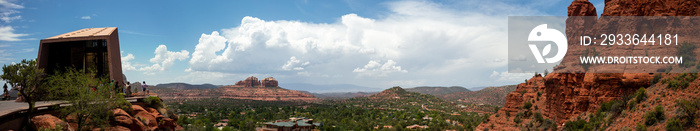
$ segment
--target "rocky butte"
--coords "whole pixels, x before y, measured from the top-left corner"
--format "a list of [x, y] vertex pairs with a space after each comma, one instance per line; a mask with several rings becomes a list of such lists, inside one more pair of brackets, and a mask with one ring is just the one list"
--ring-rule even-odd
[[274, 79], [276, 78], [270, 77], [266, 78], [261, 81], [260, 82], [257, 77], [252, 76], [245, 79], [246, 80], [239, 81], [235, 83], [234, 87], [278, 87], [278, 81]]
[[294, 90], [285, 89], [278, 86], [278, 81], [274, 78], [270, 77], [266, 78], [261, 81], [257, 78], [252, 76], [239, 81], [232, 85], [222, 86], [218, 88], [210, 89], [153, 89], [153, 91], [159, 94], [162, 99], [182, 99], [205, 98], [220, 98], [243, 99], [268, 101], [296, 101], [313, 102], [320, 101], [320, 99], [313, 96], [313, 95]]
[[[699, 87], [700, 83], [697, 79], [689, 80], [690, 85], [686, 89], [668, 90], [669, 83], [662, 82], [682, 75], [678, 74], [624, 73], [561, 73], [576, 70], [582, 66], [570, 66], [578, 63], [578, 56], [582, 56], [584, 49], [576, 45], [579, 40], [576, 36], [583, 34], [596, 34], [600, 32], [622, 32], [638, 30], [644, 30], [639, 26], [624, 27], [610, 26], [618, 23], [612, 23], [604, 16], [697, 16], [700, 12], [700, 1], [670, 0], [665, 1], [649, 0], [605, 0], [605, 9], [600, 18], [595, 17], [580, 19], [567, 19], [566, 34], [570, 37], [567, 55], [551, 74], [544, 76], [538, 74], [523, 83], [517, 85], [516, 90], [507, 94], [505, 105], [476, 128], [476, 130], [547, 130], [552, 129], [563, 130], [567, 121], [573, 121], [580, 118], [586, 121], [590, 121], [589, 117], [601, 107], [602, 103], [609, 102], [613, 100], [623, 100], [623, 96], [629, 96], [641, 87], [646, 87], [648, 99], [641, 100], [636, 105], [630, 104], [617, 116], [606, 117], [601, 130], [632, 130], [645, 122], [643, 115], [652, 110], [656, 106], [660, 106], [666, 111], [664, 115], [667, 120], [651, 125], [647, 125], [644, 129], [655, 130], [663, 130], [665, 123], [678, 114], [679, 107], [675, 106], [675, 101], [682, 99], [688, 100], [699, 99], [700, 94]], [[568, 16], [597, 16], [596, 8], [588, 0], [574, 0], [568, 8]], [[650, 70], [666, 69], [667, 66], [652, 65], [643, 67], [639, 66], [629, 66], [618, 68], [627, 72], [640, 72], [637, 70]], [[649, 48], [644, 50], [654, 55], [667, 54], [676, 54], [676, 49]], [[617, 55], [614, 53], [632, 53], [630, 52], [614, 52], [627, 46], [618, 46], [607, 48], [600, 48], [601, 55]], [[668, 31], [698, 34], [698, 30], [689, 30], [685, 28], [657, 27]], [[533, 113], [540, 113], [545, 120], [540, 122], [533, 117]], [[678, 40], [698, 43], [697, 39]], [[687, 130], [697, 130], [697, 127], [683, 127]], [[656, 75], [661, 82], [652, 82]], [[600, 68], [591, 67], [594, 71]], [[688, 21], [683, 21], [678, 24], [683, 24]], [[640, 48], [632, 51], [642, 51]]]

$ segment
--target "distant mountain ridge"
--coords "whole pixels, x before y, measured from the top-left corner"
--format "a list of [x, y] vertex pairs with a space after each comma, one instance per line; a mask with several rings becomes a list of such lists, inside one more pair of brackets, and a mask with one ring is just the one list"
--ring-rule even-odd
[[257, 78], [251, 76], [247, 80], [236, 82], [239, 83], [235, 85], [217, 86], [209, 84], [197, 85], [193, 85], [182, 83], [159, 84], [155, 87], [148, 89], [157, 94], [163, 99], [189, 99], [212, 98], [221, 98], [242, 99], [268, 101], [296, 101], [315, 102], [321, 100], [308, 93], [295, 90], [286, 89], [276, 86], [277, 81], [271, 77], [262, 80], [266, 82], [257, 81]]
[[468, 92], [472, 91], [468, 89], [460, 86], [443, 87], [439, 86], [432, 87], [430, 86], [418, 86], [420, 87], [407, 88], [404, 90], [411, 92], [421, 93], [424, 94], [437, 95], [453, 93], [460, 92]]
[[333, 92], [331, 93], [309, 93], [317, 97], [323, 99], [343, 99], [359, 97], [366, 97], [380, 92]]
[[336, 84], [320, 85], [304, 83], [280, 83], [279, 86], [284, 88], [293, 90], [306, 91], [314, 93], [321, 93], [319, 94], [328, 93], [350, 92], [378, 92], [384, 90], [380, 88], [374, 88], [368, 87], [349, 84]]
[[206, 84], [196, 85], [185, 83], [166, 83], [164, 84], [157, 84], [156, 87], [159, 87], [171, 89], [212, 89], [220, 87], [221, 86], [205, 83]]
[[515, 91], [516, 87], [515, 85], [505, 85], [507, 86], [489, 87], [485, 88], [478, 91], [464, 92], [459, 92], [446, 94], [436, 95], [436, 96], [449, 101], [454, 101], [466, 103], [479, 104], [485, 104], [497, 106], [503, 106], [505, 103], [507, 94], [513, 91]]

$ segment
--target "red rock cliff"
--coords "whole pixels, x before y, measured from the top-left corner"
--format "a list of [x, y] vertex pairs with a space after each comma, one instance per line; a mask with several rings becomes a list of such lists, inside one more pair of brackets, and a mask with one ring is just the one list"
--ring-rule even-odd
[[[616, 99], [626, 94], [630, 94], [640, 87], [648, 87], [653, 74], [647, 73], [557, 73], [566, 71], [579, 70], [580, 66], [568, 66], [578, 63], [578, 57], [584, 49], [577, 45], [578, 38], [569, 38], [569, 49], [561, 65], [557, 66], [553, 72], [545, 77], [536, 75], [524, 83], [517, 85], [516, 91], [509, 93], [505, 105], [495, 114], [490, 117], [475, 129], [480, 130], [486, 129], [495, 130], [520, 130], [528, 127], [525, 123], [530, 123], [531, 118], [525, 117], [516, 123], [515, 115], [540, 112], [544, 118], [552, 120], [561, 129], [561, 124], [587, 112], [593, 112], [598, 109], [601, 103]], [[696, 15], [700, 14], [700, 1], [671, 0], [667, 1], [647, 0], [606, 0], [603, 16], [672, 16], [677, 15], [681, 16]], [[571, 18], [567, 19], [566, 33], [569, 37], [587, 34], [595, 34], [602, 31], [613, 32], [635, 31], [640, 29], [625, 27], [615, 27], [610, 24], [608, 19], [594, 17], [580, 18]], [[568, 8], [568, 16], [596, 16], [595, 6], [586, 0], [574, 0]], [[666, 68], [665, 66], [629, 66], [618, 68], [627, 72], [632, 72], [639, 70]], [[651, 48], [648, 52], [659, 54], [669, 54], [676, 53], [675, 49], [671, 50], [658, 48]], [[660, 27], [667, 31], [671, 31], [696, 34], [700, 32], [694, 30]], [[620, 53], [614, 51], [625, 47], [619, 46], [599, 50], [606, 52]], [[523, 109], [524, 103], [529, 103], [538, 108]], [[685, 41], [697, 42], [697, 40], [688, 39]], [[688, 24], [685, 20], [679, 24]], [[591, 69], [596, 70], [595, 66]]]

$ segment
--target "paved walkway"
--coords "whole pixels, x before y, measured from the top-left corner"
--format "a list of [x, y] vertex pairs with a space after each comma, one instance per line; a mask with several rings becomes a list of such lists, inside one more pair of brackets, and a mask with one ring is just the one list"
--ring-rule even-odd
[[[22, 111], [24, 111], [28, 109], [28, 104], [25, 102], [16, 102], [13, 100], [9, 101], [0, 101], [0, 117], [10, 114], [15, 113]], [[39, 110], [45, 109], [53, 105], [66, 106], [71, 105], [66, 101], [40, 101], [35, 103], [35, 107]], [[131, 102], [135, 102], [139, 99], [147, 98], [144, 96], [135, 96], [137, 97], [132, 97], [124, 98], [128, 101]]]
[[[3, 115], [9, 114], [15, 112], [22, 111], [28, 109], [28, 104], [25, 102], [16, 102], [13, 100], [9, 101], [0, 101], [0, 116], [5, 116]], [[40, 102], [36, 102], [35, 105], [37, 108], [42, 107], [48, 107], [52, 105], [63, 104], [67, 103], [64, 101], [42, 101]]]

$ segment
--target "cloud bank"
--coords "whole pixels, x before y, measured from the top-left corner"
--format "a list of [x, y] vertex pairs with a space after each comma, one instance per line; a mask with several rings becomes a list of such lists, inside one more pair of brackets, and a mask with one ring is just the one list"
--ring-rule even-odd
[[124, 57], [124, 52], [121, 52], [122, 56], [121, 58], [122, 62], [122, 69], [128, 71], [141, 71], [145, 74], [153, 75], [158, 72], [162, 72], [170, 69], [174, 65], [175, 61], [183, 61], [189, 58], [189, 52], [185, 50], [182, 50], [179, 52], [168, 51], [166, 45], [159, 45], [154, 52], [155, 56], [149, 60], [152, 64], [151, 66], [136, 63], [132, 63], [132, 61], [135, 58], [133, 54], [129, 53]]
[[473, 85], [477, 82], [482, 85], [490, 85], [497, 84], [496, 79], [500, 82], [518, 82], [525, 78], [521, 75], [510, 77], [508, 73], [498, 73], [506, 70], [507, 46], [507, 16], [487, 15], [470, 11], [457, 11], [445, 5], [421, 1], [401, 1], [387, 4], [391, 12], [379, 18], [368, 18], [353, 14], [342, 15], [336, 23], [313, 23], [287, 20], [269, 21], [250, 16], [244, 17], [238, 26], [202, 34], [189, 62], [188, 71], [200, 73], [204, 72], [236, 74], [270, 74], [291, 79], [302, 80], [313, 78], [328, 82], [360, 82], [377, 87], [390, 86], [401, 84], [405, 86], [418, 86], [414, 84], [443, 85]]

